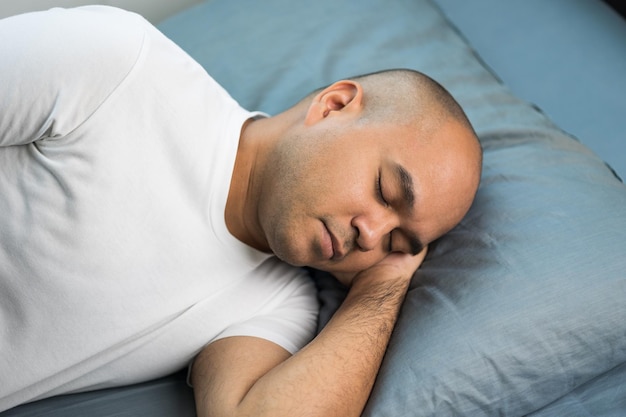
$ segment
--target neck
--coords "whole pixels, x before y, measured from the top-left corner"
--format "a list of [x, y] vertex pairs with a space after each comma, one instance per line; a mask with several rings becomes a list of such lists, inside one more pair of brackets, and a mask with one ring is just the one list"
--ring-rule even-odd
[[268, 252], [269, 248], [256, 216], [259, 197], [256, 184], [257, 180], [257, 170], [259, 165], [258, 156], [260, 152], [258, 141], [254, 140], [255, 125], [262, 121], [258, 119], [248, 119], [242, 127], [225, 210], [225, 221], [228, 231], [236, 238], [242, 242], [260, 251]]
[[265, 252], [271, 252], [259, 219], [259, 205], [263, 195], [263, 186], [266, 162], [270, 153], [279, 139], [291, 125], [299, 121], [302, 110], [297, 105], [286, 111], [270, 118], [248, 119], [242, 127], [235, 163], [225, 210], [225, 220], [227, 228], [232, 235], [242, 242], [258, 250]]

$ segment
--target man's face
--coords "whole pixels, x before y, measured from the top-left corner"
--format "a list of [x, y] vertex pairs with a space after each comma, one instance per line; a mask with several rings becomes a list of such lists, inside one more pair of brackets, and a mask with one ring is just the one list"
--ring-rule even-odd
[[477, 155], [466, 130], [451, 121], [433, 133], [429, 139], [418, 139], [414, 128], [398, 126], [342, 125], [340, 121], [330, 121], [294, 131], [283, 140], [273, 154], [263, 187], [263, 195], [259, 207], [259, 220], [272, 251], [282, 260], [297, 266], [309, 266], [333, 273], [338, 277], [348, 277], [377, 263], [391, 252], [415, 253], [458, 223], [471, 204], [478, 182]]

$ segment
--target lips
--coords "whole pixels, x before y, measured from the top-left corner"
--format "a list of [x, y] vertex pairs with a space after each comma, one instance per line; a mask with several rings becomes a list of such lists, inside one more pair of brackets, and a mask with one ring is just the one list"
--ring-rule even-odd
[[327, 259], [332, 259], [335, 255], [335, 249], [332, 235], [330, 231], [324, 222], [322, 222], [323, 226], [323, 231], [321, 243], [321, 247], [322, 255]]
[[324, 234], [322, 244], [322, 250], [324, 254], [328, 259], [332, 259], [334, 260], [342, 258], [346, 254], [342, 253], [342, 247], [339, 241], [333, 233], [328, 227], [324, 222]]

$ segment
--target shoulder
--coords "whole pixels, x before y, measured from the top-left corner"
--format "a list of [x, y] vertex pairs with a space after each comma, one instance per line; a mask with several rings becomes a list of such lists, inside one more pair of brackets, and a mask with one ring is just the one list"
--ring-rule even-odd
[[0, 32], [11, 37], [12, 42], [4, 44], [1, 49], [9, 49], [13, 55], [31, 57], [35, 54], [39, 63], [46, 66], [69, 60], [79, 66], [82, 59], [86, 64], [104, 60], [113, 54], [124, 63], [132, 59], [141, 47], [148, 23], [138, 15], [116, 8], [104, 6], [87, 6], [76, 8], [54, 8], [46, 11], [27, 13], [4, 19], [0, 22]]
[[12, 103], [12, 113], [21, 118], [31, 117], [56, 120], [54, 135], [66, 134], [91, 115], [123, 82], [142, 59], [148, 44], [152, 26], [139, 15], [103, 5], [66, 9], [58, 8], [14, 16], [0, 21], [0, 39], [11, 39], [11, 42], [0, 43], [0, 55], [6, 58], [6, 65], [0, 65], [2, 77], [6, 84], [3, 88], [3, 99]]

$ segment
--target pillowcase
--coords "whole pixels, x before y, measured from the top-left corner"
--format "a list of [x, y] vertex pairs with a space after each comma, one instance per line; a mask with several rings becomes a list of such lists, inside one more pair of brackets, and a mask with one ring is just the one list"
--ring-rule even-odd
[[[435, 243], [413, 281], [364, 416], [523, 415], [538, 410], [626, 362], [626, 256], [626, 188], [596, 155], [552, 124], [539, 110], [513, 96], [483, 65], [481, 61], [429, 0], [382, 0], [294, 2], [283, 0], [243, 1], [212, 0], [163, 22], [159, 27], [203, 65], [245, 108], [274, 114], [292, 105], [312, 90], [341, 78], [383, 69], [405, 67], [426, 72], [449, 89], [465, 109], [484, 146], [484, 169], [481, 187], [471, 211], [458, 226]], [[319, 273], [324, 321], [341, 300], [341, 291]]]

